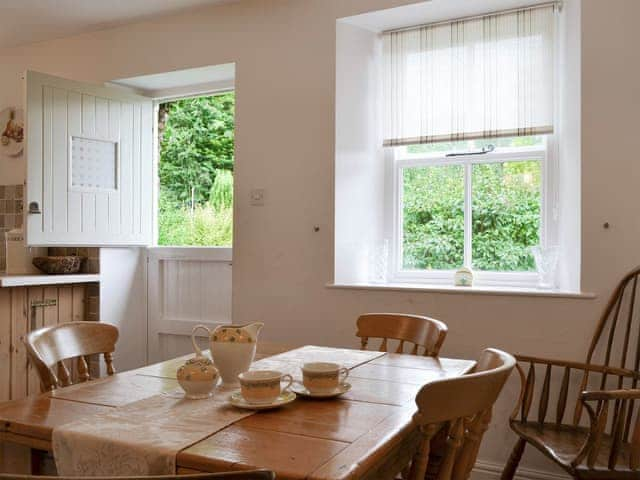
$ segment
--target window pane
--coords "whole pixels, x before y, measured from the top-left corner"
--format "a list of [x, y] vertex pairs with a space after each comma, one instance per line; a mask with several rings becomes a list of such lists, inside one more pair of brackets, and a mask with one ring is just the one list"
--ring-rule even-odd
[[493, 271], [532, 271], [536, 268], [529, 248], [539, 244], [541, 188], [541, 168], [539, 160], [474, 165], [472, 177], [472, 248], [473, 268], [478, 270]]
[[464, 167], [460, 165], [403, 168], [403, 254], [402, 263], [404, 269], [437, 270], [456, 269], [463, 265], [464, 253]]

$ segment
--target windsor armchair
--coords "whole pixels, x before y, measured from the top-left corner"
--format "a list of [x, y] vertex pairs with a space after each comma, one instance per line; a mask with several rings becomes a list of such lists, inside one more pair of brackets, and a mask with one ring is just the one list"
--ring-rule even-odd
[[113, 375], [115, 371], [113, 364], [113, 354], [119, 333], [117, 327], [106, 323], [80, 321], [63, 323], [52, 327], [47, 327], [33, 331], [24, 340], [30, 361], [36, 368], [40, 379], [43, 392], [72, 384], [72, 380], [67, 363], [77, 358], [77, 375], [79, 383], [91, 379], [87, 359], [89, 355], [103, 354], [106, 365], [107, 375]]
[[[502, 480], [511, 480], [514, 476], [526, 445], [530, 443], [576, 479], [640, 479], [640, 419], [636, 403], [640, 398], [638, 383], [640, 376], [640, 325], [636, 300], [640, 271], [639, 267], [627, 274], [615, 288], [597, 325], [584, 363], [517, 355], [517, 367], [522, 383], [521, 393], [510, 420], [511, 428], [519, 437], [502, 474]], [[550, 401], [554, 384], [559, 384], [556, 401]], [[537, 412], [531, 411], [536, 395], [538, 399]], [[541, 383], [536, 384], [536, 373], [544, 375]]]
[[[409, 475], [409, 480], [423, 480], [429, 470], [439, 480], [467, 480], [476, 460], [482, 438], [489, 425], [493, 406], [515, 365], [515, 359], [507, 353], [493, 349], [488, 349], [483, 352], [473, 373], [464, 376], [432, 382], [424, 386], [416, 396], [418, 410], [413, 419], [419, 427], [422, 434], [421, 443], [412, 463]], [[434, 459], [430, 454], [433, 439], [442, 430], [445, 434], [443, 453], [437, 456], [437, 474], [429, 465]]]
[[370, 338], [381, 339], [380, 351], [387, 351], [389, 340], [398, 340], [398, 346], [395, 353], [404, 353], [405, 343], [413, 344], [410, 354], [418, 355], [421, 347], [424, 356], [438, 356], [441, 347], [447, 334], [448, 328], [443, 322], [424, 316], [388, 313], [372, 313], [361, 315], [357, 321], [357, 336], [361, 338], [361, 349], [366, 350]]

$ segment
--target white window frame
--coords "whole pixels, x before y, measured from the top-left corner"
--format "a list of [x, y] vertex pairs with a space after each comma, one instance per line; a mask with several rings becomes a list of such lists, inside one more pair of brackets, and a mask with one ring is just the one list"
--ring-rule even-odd
[[[391, 283], [402, 283], [444, 285], [453, 285], [455, 270], [402, 270], [403, 236], [402, 170], [408, 168], [443, 165], [463, 165], [465, 169], [464, 256], [464, 265], [471, 266], [472, 222], [471, 210], [472, 188], [472, 165], [477, 164], [516, 161], [539, 160], [541, 167], [540, 243], [544, 246], [557, 244], [558, 234], [558, 188], [557, 143], [554, 135], [547, 135], [540, 146], [514, 148], [496, 147], [494, 151], [480, 155], [446, 157], [446, 152], [430, 154], [401, 154], [402, 148], [387, 148], [387, 160], [391, 162], [393, 171], [392, 226], [391, 252], [389, 265]], [[537, 272], [504, 272], [474, 271], [474, 286], [514, 287], [533, 288], [538, 284]]]

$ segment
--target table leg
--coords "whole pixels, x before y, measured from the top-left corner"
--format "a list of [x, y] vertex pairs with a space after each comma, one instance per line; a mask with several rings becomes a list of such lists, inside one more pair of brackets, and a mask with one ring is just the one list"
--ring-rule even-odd
[[25, 474], [31, 474], [32, 465], [31, 454], [31, 449], [28, 447], [7, 442], [0, 442], [0, 472], [4, 473]]

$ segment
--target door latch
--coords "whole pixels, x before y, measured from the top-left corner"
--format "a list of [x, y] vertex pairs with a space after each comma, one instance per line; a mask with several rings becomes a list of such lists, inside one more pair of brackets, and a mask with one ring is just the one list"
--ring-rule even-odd
[[37, 202], [33, 201], [35, 202], [30, 202], [28, 206], [28, 213], [31, 214], [40, 214], [42, 213], [39, 206], [38, 202]]

